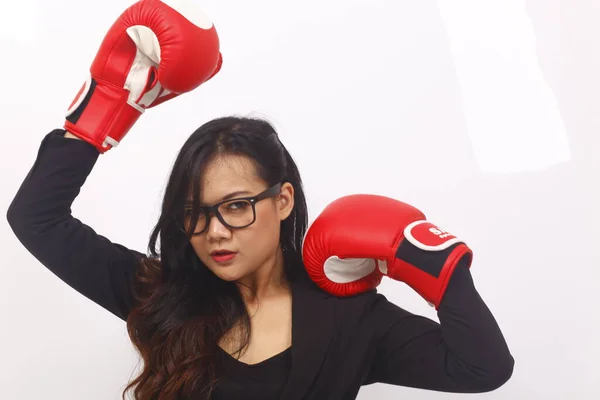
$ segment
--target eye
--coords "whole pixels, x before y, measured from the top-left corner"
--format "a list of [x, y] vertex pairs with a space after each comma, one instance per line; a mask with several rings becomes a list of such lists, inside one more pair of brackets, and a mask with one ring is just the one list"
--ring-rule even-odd
[[250, 205], [247, 201], [235, 201], [231, 203], [229, 203], [227, 208], [230, 210], [242, 210]]

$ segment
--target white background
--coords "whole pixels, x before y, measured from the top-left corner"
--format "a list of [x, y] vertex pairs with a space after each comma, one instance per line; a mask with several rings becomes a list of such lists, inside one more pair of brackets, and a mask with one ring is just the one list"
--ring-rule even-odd
[[[74, 205], [73, 214], [110, 239], [144, 252], [150, 230], [155, 222], [168, 171], [181, 144], [192, 131], [211, 118], [232, 114], [264, 116], [274, 123], [302, 170], [312, 219], [329, 201], [348, 193], [367, 192], [391, 196], [421, 208], [431, 220], [468, 241], [476, 253], [472, 271], [478, 289], [499, 322], [517, 362], [512, 379], [499, 390], [479, 397], [490, 399], [600, 399], [600, 261], [599, 162], [600, 140], [600, 8], [595, 0], [416, 0], [306, 0], [299, 2], [269, 0], [203, 0], [202, 7], [215, 20], [221, 39], [224, 66], [217, 78], [195, 91], [147, 112], [118, 148], [102, 156]], [[3, 217], [0, 228], [4, 259], [0, 268], [0, 389], [3, 399], [118, 399], [137, 362], [123, 322], [79, 295], [42, 267], [17, 241]], [[19, 0], [0, 5], [0, 38], [2, 90], [1, 205], [5, 211], [36, 157], [41, 138], [52, 129], [62, 126], [64, 112], [79, 89], [106, 30], [131, 1]], [[359, 399], [461, 399], [473, 395], [444, 394], [376, 384], [362, 390]], [[411, 311], [436, 319], [434, 311], [403, 283], [387, 281], [380, 288], [389, 299]]]

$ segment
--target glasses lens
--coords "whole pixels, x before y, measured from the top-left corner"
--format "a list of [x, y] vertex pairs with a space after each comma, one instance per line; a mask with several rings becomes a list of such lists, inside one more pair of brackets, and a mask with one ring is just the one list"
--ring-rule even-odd
[[[203, 229], [206, 224], [206, 219], [205, 214], [201, 213], [199, 214], [197, 222], [195, 226], [192, 230], [192, 233], [198, 233], [202, 232]], [[190, 210], [186, 210], [186, 212], [184, 220], [184, 226], [186, 233], [190, 228], [190, 226], [192, 222], [191, 217], [192, 212], [191, 209]]]
[[219, 212], [227, 224], [235, 228], [245, 227], [253, 222], [254, 216], [252, 204], [246, 200], [232, 200], [232, 201], [224, 203], [218, 207]]

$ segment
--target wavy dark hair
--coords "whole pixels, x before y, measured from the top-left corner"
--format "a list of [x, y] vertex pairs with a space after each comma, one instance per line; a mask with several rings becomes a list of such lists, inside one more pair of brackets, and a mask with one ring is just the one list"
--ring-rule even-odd
[[[189, 235], [182, 229], [184, 204], [189, 195], [193, 197], [194, 209], [199, 206], [201, 175], [207, 165], [216, 155], [225, 154], [245, 155], [254, 161], [258, 175], [269, 185], [281, 182], [290, 182], [294, 188], [294, 207], [290, 216], [281, 222], [280, 245], [283, 250], [286, 277], [289, 282], [306, 278], [306, 272], [302, 266], [301, 245], [308, 224], [307, 207], [301, 179], [296, 163], [281, 142], [273, 126], [265, 120], [257, 118], [231, 116], [212, 120], [201, 126], [187, 139], [176, 158], [166, 188], [160, 217], [151, 234], [148, 246], [149, 255], [140, 262], [135, 281], [135, 294], [137, 302], [127, 319], [128, 333], [143, 362], [143, 368], [137, 377], [128, 384], [123, 392], [123, 399], [132, 389], [136, 400], [177, 400], [191, 397], [209, 399], [219, 377], [218, 344], [225, 334], [235, 326], [241, 326], [244, 333], [240, 351], [247, 346], [250, 332], [250, 319], [236, 283], [221, 280], [204, 265], [194, 251], [189, 241]], [[157, 242], [160, 237], [160, 250], [157, 252]]]

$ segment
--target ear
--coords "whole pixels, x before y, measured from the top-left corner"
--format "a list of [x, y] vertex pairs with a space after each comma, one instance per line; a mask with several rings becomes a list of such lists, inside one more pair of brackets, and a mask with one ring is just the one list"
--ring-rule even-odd
[[285, 220], [291, 213], [293, 209], [294, 205], [294, 188], [292, 184], [288, 182], [282, 183], [280, 194], [276, 198], [277, 207], [280, 219], [281, 220]]

